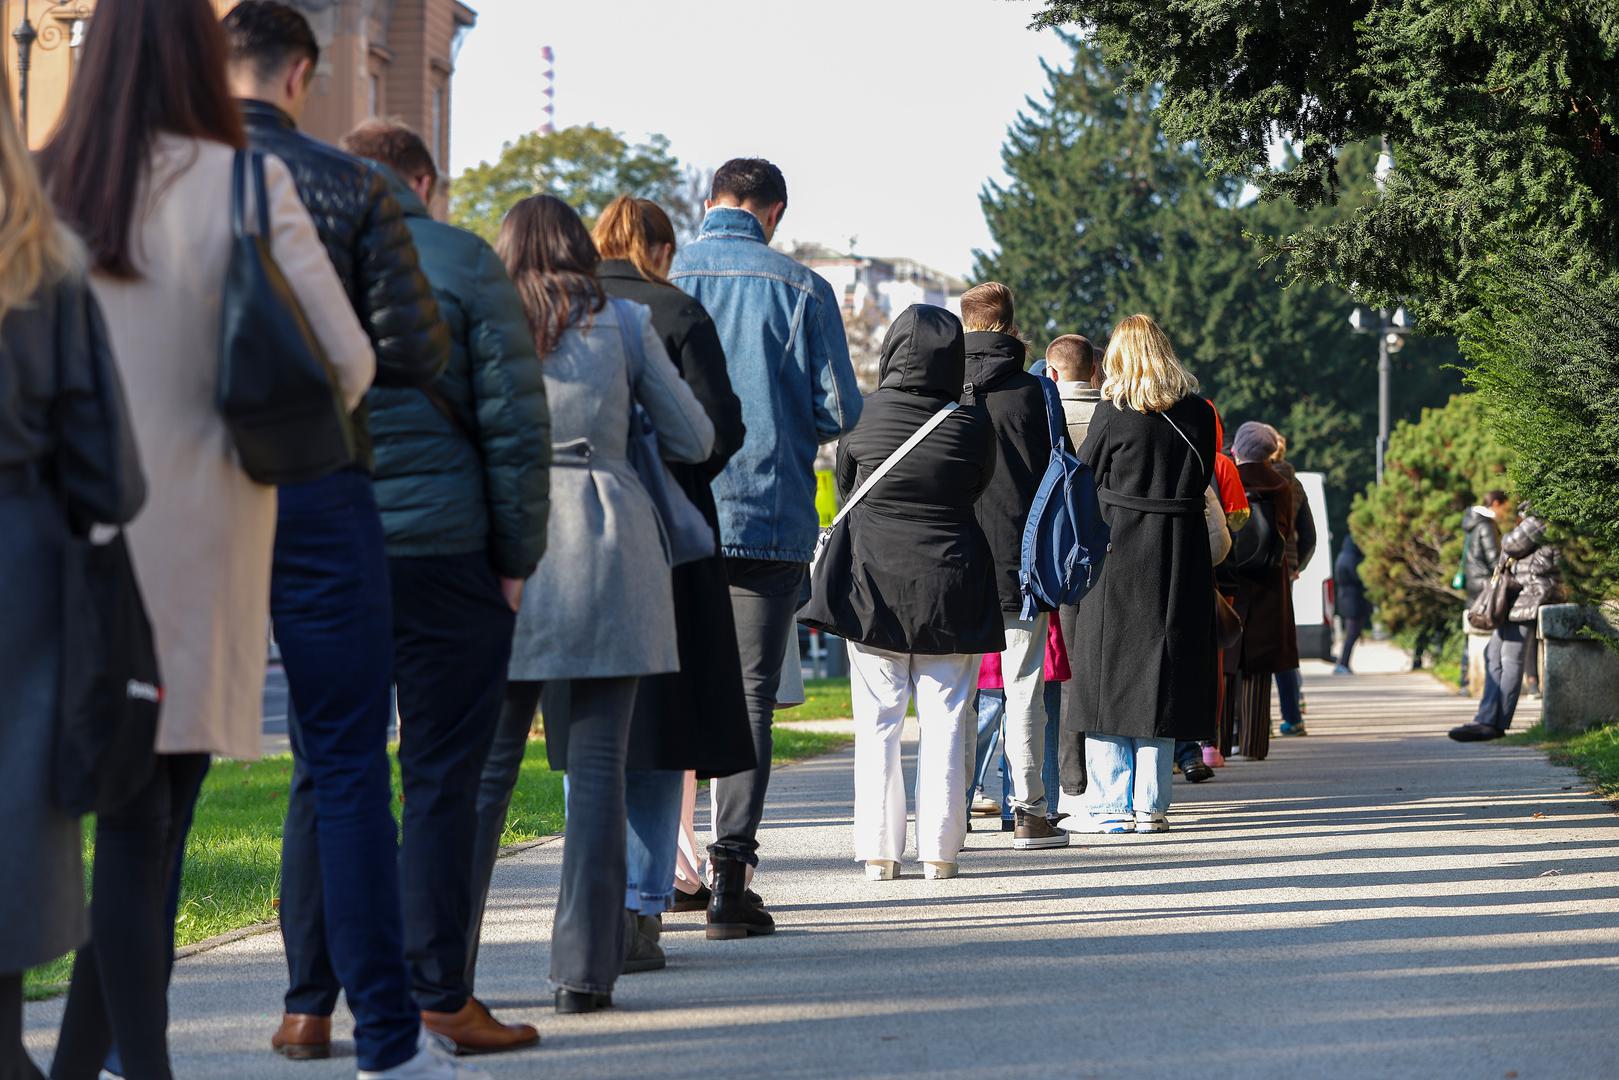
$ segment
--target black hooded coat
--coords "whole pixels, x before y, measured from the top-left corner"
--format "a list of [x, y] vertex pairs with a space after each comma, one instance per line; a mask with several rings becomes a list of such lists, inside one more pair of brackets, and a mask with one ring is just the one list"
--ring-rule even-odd
[[[1004, 634], [993, 555], [973, 510], [996, 469], [996, 436], [983, 406], [961, 407], [933, 430], [851, 511], [846, 523], [853, 555], [845, 578], [828, 578], [824, 609], [806, 620], [852, 642], [903, 654], [979, 654], [1004, 650]], [[933, 415], [960, 396], [966, 370], [963, 331], [957, 318], [939, 307], [914, 304], [894, 321], [884, 343], [877, 391], [866, 397], [859, 424], [840, 443], [837, 470], [839, 496], [846, 502], [869, 474]]]

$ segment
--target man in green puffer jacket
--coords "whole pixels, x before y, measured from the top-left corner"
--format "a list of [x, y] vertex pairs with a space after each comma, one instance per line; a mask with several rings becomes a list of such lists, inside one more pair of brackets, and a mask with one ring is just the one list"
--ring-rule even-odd
[[[438, 176], [432, 156], [418, 135], [401, 125], [372, 121], [347, 136], [344, 149], [384, 165], [452, 340], [450, 363], [436, 380], [423, 388], [376, 388], [368, 394], [374, 452], [374, 483], [386, 540], [394, 615], [395, 680], [400, 718], [399, 756], [404, 797], [400, 872], [407, 958], [416, 1002], [429, 1029], [454, 1041], [462, 1052], [490, 1052], [530, 1045], [539, 1039], [532, 1026], [500, 1024], [471, 994], [466, 979], [477, 789], [503, 699], [514, 621], [524, 583], [536, 568], [544, 549], [548, 514], [550, 427], [541, 366], [519, 297], [493, 249], [470, 232], [436, 221], [427, 210]], [[293, 969], [317, 975], [329, 967], [303, 963], [287, 945]]]

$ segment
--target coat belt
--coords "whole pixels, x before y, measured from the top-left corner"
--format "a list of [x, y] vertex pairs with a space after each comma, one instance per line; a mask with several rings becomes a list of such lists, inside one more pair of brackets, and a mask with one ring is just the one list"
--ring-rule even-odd
[[1201, 497], [1189, 498], [1155, 498], [1131, 496], [1100, 488], [1098, 492], [1099, 501], [1104, 504], [1143, 513], [1175, 516], [1202, 515], [1206, 507], [1205, 499]]
[[563, 443], [552, 443], [552, 467], [591, 468], [594, 453], [588, 438], [580, 438]]

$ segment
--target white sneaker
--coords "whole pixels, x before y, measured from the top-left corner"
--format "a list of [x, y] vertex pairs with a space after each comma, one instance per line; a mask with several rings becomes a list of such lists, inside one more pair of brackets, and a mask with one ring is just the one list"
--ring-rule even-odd
[[889, 860], [868, 860], [865, 865], [865, 879], [871, 881], [890, 881], [896, 878], [898, 865], [897, 861]]
[[358, 1070], [358, 1080], [493, 1080], [489, 1073], [460, 1064], [451, 1053], [445, 1051], [439, 1041], [423, 1028], [419, 1038], [417, 1055], [402, 1064], [386, 1070], [378, 1071]]
[[1167, 815], [1161, 813], [1138, 812], [1135, 816], [1135, 832], [1140, 833], [1152, 833], [1168, 831]]
[[924, 863], [924, 875], [927, 880], [941, 880], [955, 878], [959, 871], [959, 864], [955, 862], [928, 861]]
[[972, 800], [971, 811], [971, 816], [993, 816], [999, 814], [1000, 810], [999, 802], [988, 797], [981, 792]]

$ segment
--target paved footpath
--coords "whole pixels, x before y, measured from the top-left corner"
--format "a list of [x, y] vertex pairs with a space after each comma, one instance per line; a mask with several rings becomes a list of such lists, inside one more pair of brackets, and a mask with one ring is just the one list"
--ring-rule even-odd
[[[1528, 749], [1452, 744], [1442, 734], [1471, 708], [1422, 674], [1333, 678], [1316, 665], [1307, 672], [1308, 738], [1274, 741], [1268, 762], [1234, 762], [1201, 787], [1178, 780], [1168, 834], [1089, 839], [1065, 850], [1017, 854], [1003, 833], [972, 833], [958, 880], [927, 883], [911, 864], [898, 882], [866, 883], [849, 857], [850, 751], [783, 770], [773, 784], [759, 885], [781, 926], [773, 939], [711, 944], [692, 915], [667, 918], [670, 970], [621, 980], [616, 1010], [583, 1018], [554, 1017], [543, 982], [561, 844], [548, 842], [502, 861], [486, 935], [483, 995], [502, 1015], [536, 1021], [545, 1036], [540, 1049], [483, 1062], [498, 1077], [612, 1078], [883, 1077], [1037, 1080], [1234, 1077], [1595, 1078], [1619, 1076], [1619, 818], [1574, 775]], [[177, 1076], [309, 1080], [353, 1076], [353, 1058], [306, 1064], [283, 1063], [266, 1050], [284, 976], [277, 934], [245, 939], [182, 961], [175, 972], [172, 1039]], [[30, 1009], [31, 1048], [46, 1056], [61, 1003]]]

